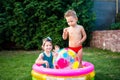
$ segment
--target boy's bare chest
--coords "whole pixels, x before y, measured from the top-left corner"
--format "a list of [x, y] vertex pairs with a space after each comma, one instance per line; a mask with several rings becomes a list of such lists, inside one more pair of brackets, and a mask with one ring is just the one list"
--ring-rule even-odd
[[78, 29], [79, 30], [75, 29], [74, 30], [70, 30], [69, 33], [69, 35], [79, 35], [81, 31]]

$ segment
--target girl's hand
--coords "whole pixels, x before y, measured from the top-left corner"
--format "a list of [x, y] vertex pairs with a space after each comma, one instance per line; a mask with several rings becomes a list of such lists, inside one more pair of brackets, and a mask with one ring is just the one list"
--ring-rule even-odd
[[49, 65], [48, 61], [43, 62], [45, 63], [47, 69], [48, 67], [49, 69]]

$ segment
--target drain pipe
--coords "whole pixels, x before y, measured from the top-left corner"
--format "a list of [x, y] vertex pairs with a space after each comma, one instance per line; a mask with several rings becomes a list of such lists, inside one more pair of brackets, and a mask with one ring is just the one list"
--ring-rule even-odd
[[116, 0], [116, 16], [118, 13], [118, 0]]

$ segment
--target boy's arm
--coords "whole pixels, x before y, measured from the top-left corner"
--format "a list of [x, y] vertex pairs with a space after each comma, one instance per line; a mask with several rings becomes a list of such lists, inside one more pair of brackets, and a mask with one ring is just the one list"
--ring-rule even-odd
[[66, 40], [68, 35], [68, 33], [67, 28], [64, 28], [62, 36], [64, 40]]
[[85, 31], [83, 27], [82, 28], [81, 32], [82, 34], [82, 40], [81, 38], [80, 43], [82, 43], [86, 40], [87, 36]]

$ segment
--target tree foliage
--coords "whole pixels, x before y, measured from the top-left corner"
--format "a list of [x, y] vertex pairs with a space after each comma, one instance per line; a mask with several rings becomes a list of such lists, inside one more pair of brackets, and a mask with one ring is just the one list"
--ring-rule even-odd
[[[76, 12], [78, 16], [79, 20], [79, 24], [83, 25], [89, 37], [91, 30], [90, 30], [93, 25], [92, 25], [95, 18], [93, 13], [92, 10], [93, 0], [1, 0], [0, 3], [1, 6], [0, 11], [0, 44], [2, 45], [1, 48], [4, 46], [6, 46], [3, 44], [14, 43], [15, 45], [15, 47], [25, 49], [36, 49], [41, 47], [42, 41], [43, 38], [49, 36], [53, 39], [53, 43], [56, 44], [60, 45], [62, 47], [66, 47], [67, 45], [67, 41], [63, 41], [62, 36], [62, 34], [63, 28], [67, 26], [66, 22], [63, 16], [64, 16], [64, 13], [69, 9], [74, 9]], [[89, 43], [89, 38], [88, 38], [85, 43], [85, 45], [88, 45]], [[11, 46], [12, 45], [5, 45], [7, 46]]]

